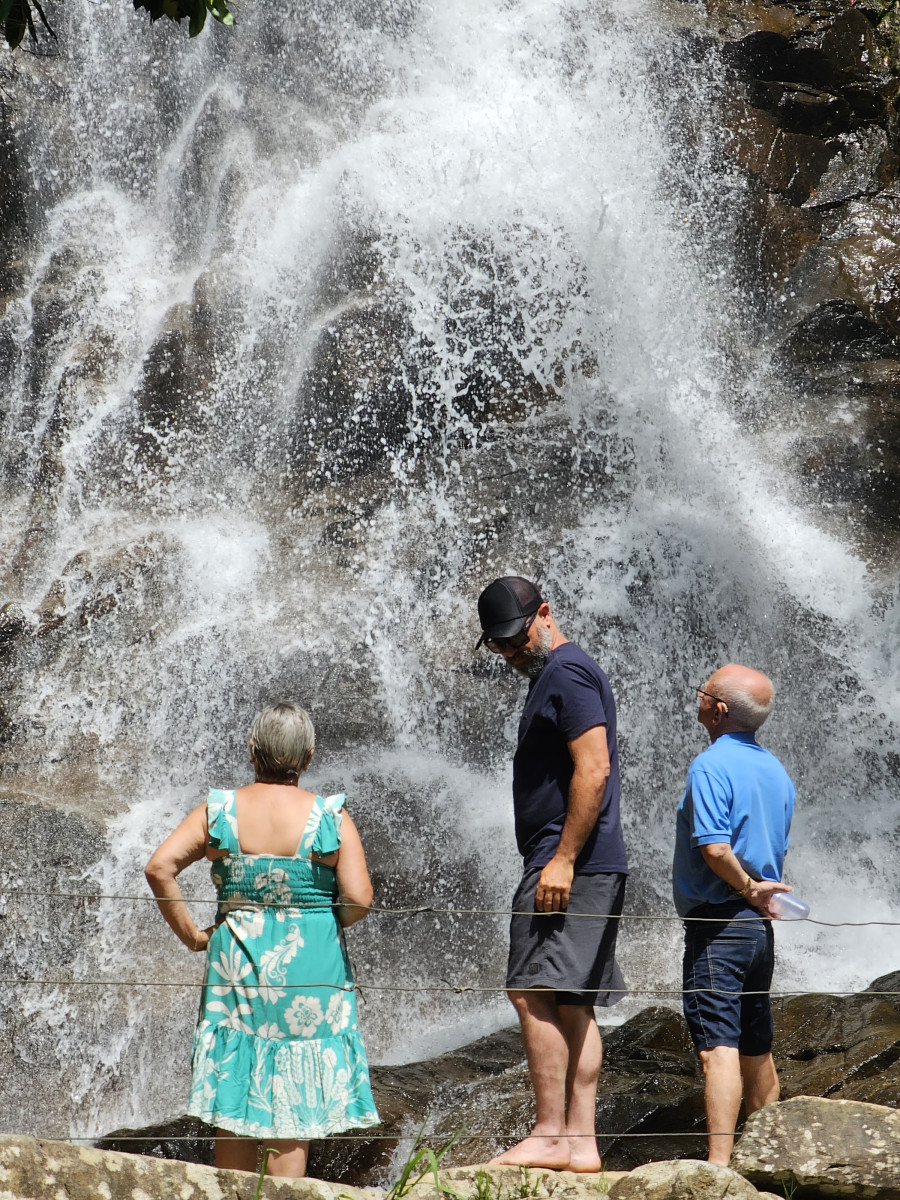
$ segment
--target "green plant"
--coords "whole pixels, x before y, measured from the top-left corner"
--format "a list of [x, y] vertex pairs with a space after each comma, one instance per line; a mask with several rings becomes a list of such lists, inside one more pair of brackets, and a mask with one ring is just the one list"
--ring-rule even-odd
[[[14, 49], [19, 46], [27, 31], [32, 41], [37, 42], [38, 38], [34, 12], [46, 31], [54, 38], [57, 38], [38, 0], [0, 0], [0, 27], [10, 48]], [[32, 3], [35, 9], [32, 13]]]
[[498, 1187], [496, 1196], [494, 1193], [494, 1182], [488, 1172], [483, 1168], [479, 1168], [476, 1173], [475, 1178], [475, 1186], [476, 1190], [473, 1200], [500, 1200], [499, 1191]]
[[398, 1179], [386, 1194], [385, 1200], [403, 1200], [426, 1175], [432, 1174], [435, 1187], [439, 1192], [455, 1200], [463, 1200], [452, 1188], [440, 1179], [439, 1174], [440, 1163], [459, 1138], [458, 1133], [453, 1136], [436, 1151], [422, 1145], [424, 1122], [416, 1134], [412, 1149]]
[[185, 18], [189, 19], [189, 37], [195, 37], [201, 32], [205, 24], [208, 11], [220, 23], [226, 25], [235, 25], [234, 18], [223, 0], [133, 0], [133, 6], [136, 10], [144, 8], [149, 12], [151, 23], [164, 16], [177, 22]]
[[609, 1193], [611, 1186], [611, 1182], [606, 1174], [605, 1169], [601, 1166], [595, 1186], [599, 1193], [605, 1195]]
[[[384, 1200], [403, 1200], [427, 1175], [432, 1174], [436, 1190], [453, 1200], [464, 1200], [449, 1185], [440, 1179], [439, 1174], [440, 1163], [452, 1147], [459, 1139], [459, 1133], [453, 1136], [436, 1151], [422, 1145], [424, 1122], [416, 1134], [413, 1145], [398, 1179], [386, 1193]], [[337, 1200], [353, 1200], [347, 1193], [339, 1193]], [[481, 1196], [478, 1200], [490, 1200], [489, 1192]]]
[[[226, 0], [132, 0], [135, 10], [144, 9], [149, 12], [151, 23], [163, 17], [179, 22], [186, 18], [189, 22], [189, 36], [196, 37], [204, 27], [208, 13], [223, 25], [235, 25], [235, 20], [227, 5]], [[38, 42], [38, 30], [40, 26], [55, 40], [57, 36], [42, 6], [41, 0], [0, 0], [0, 32], [11, 49], [15, 49], [21, 44], [27, 33], [34, 44]]]
[[526, 1165], [520, 1168], [520, 1182], [518, 1188], [512, 1191], [510, 1196], [510, 1200], [531, 1200], [538, 1195], [543, 1177], [539, 1177], [532, 1183], [530, 1179], [529, 1169]]
[[798, 1188], [797, 1180], [793, 1178], [789, 1180], [781, 1181], [780, 1184], [785, 1200], [792, 1200]]
[[269, 1157], [272, 1152], [272, 1148], [265, 1148], [262, 1157], [262, 1162], [254, 1195], [254, 1200], [260, 1200], [261, 1193], [266, 1173]]

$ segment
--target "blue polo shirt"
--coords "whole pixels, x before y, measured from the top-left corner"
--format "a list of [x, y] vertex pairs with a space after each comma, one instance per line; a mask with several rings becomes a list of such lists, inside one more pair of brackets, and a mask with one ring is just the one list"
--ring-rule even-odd
[[732, 890], [705, 864], [699, 847], [714, 843], [728, 843], [747, 873], [758, 880], [781, 881], [796, 791], [784, 767], [773, 754], [759, 745], [752, 733], [725, 733], [694, 759], [689, 768], [686, 788], [678, 809], [673, 874], [673, 893], [676, 910], [682, 917], [702, 903], [723, 903], [734, 898]]
[[608, 679], [596, 663], [575, 644], [567, 641], [552, 651], [541, 674], [531, 682], [519, 724], [517, 749], [513, 761], [513, 793], [516, 839], [526, 870], [546, 865], [556, 852], [567, 812], [569, 786], [575, 768], [567, 744], [593, 727], [605, 726], [610, 769], [602, 811], [575, 864], [576, 873], [627, 872], [626, 852], [619, 817], [620, 780], [616, 733], [616, 708]]

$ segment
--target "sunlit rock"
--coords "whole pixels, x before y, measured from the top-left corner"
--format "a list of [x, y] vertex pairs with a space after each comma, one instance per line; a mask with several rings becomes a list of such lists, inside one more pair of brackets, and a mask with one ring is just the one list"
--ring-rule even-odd
[[832, 1197], [863, 1197], [867, 1200], [898, 1200], [900, 1196], [900, 1113], [883, 1106], [848, 1101], [799, 1097], [758, 1110], [749, 1120], [732, 1156], [732, 1168], [760, 1187], [797, 1189], [797, 1194], [820, 1194]]

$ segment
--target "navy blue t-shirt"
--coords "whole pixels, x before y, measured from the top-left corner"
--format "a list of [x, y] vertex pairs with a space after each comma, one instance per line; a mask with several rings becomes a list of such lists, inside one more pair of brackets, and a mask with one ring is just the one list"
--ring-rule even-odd
[[569, 787], [575, 767], [567, 744], [595, 726], [605, 725], [610, 768], [602, 812], [574, 865], [577, 873], [628, 872], [619, 812], [620, 786], [615, 703], [607, 677], [595, 662], [575, 644], [567, 641], [552, 651], [541, 674], [530, 685], [519, 726], [517, 748], [513, 762], [513, 793], [516, 839], [526, 869], [545, 866], [555, 854], [566, 817]]

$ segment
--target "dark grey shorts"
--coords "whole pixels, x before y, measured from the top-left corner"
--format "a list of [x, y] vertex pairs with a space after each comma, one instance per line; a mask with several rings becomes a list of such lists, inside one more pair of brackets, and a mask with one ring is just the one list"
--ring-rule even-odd
[[[557, 1003], [608, 1007], [621, 1000], [626, 986], [615, 960], [615, 948], [624, 898], [626, 876], [617, 872], [575, 876], [567, 913], [512, 916], [510, 926], [510, 948], [506, 983], [507, 989], [548, 988], [554, 990]], [[536, 888], [542, 868], [526, 871], [511, 903], [514, 912], [534, 914]], [[579, 916], [578, 913], [599, 915]]]

